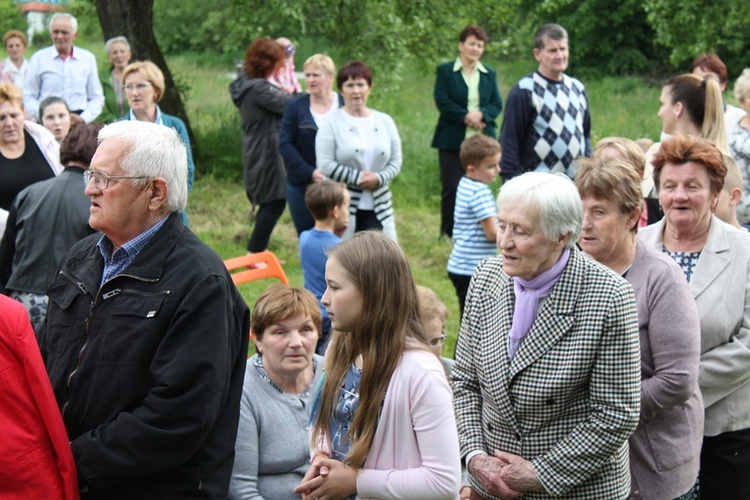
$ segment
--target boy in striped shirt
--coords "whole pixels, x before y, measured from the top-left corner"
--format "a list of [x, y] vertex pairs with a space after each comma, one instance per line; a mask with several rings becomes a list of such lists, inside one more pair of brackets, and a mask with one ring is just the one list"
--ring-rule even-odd
[[460, 152], [460, 157], [465, 173], [458, 185], [454, 212], [453, 247], [447, 266], [448, 275], [454, 285], [458, 297], [461, 316], [463, 316], [465, 301], [470, 281], [476, 267], [481, 260], [497, 255], [497, 242], [496, 210], [493, 192], [489, 186], [499, 175], [501, 151], [500, 144], [494, 139], [479, 133], [462, 141]]

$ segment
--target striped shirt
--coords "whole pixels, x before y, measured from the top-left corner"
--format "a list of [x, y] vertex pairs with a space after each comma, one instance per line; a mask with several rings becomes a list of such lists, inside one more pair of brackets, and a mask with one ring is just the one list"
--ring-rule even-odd
[[496, 216], [495, 202], [492, 191], [488, 185], [464, 176], [458, 184], [454, 213], [453, 249], [450, 255], [447, 267], [448, 272], [459, 275], [472, 276], [476, 267], [481, 260], [498, 255], [496, 242], [487, 238], [481, 224], [482, 220]]

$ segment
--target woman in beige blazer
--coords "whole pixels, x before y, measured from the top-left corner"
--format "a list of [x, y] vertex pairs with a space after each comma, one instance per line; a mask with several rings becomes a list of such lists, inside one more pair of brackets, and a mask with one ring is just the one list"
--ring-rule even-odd
[[671, 256], [683, 268], [699, 312], [701, 328], [701, 355], [699, 373], [699, 384], [705, 404], [704, 436], [700, 467], [700, 489], [702, 499], [750, 499], [750, 360], [750, 235], [720, 221], [712, 213], [723, 184], [726, 171], [722, 154], [711, 142], [691, 136], [676, 136], [663, 142], [654, 159], [654, 180], [665, 219], [640, 231], [639, 238], [646, 246], [660, 250]]

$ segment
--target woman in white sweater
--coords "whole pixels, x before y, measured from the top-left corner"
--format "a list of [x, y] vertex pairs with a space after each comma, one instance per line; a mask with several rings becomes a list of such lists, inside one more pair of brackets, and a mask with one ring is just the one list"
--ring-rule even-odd
[[341, 68], [337, 75], [337, 84], [346, 104], [331, 115], [318, 132], [316, 139], [316, 155], [317, 167], [332, 180], [346, 183], [351, 194], [350, 223], [343, 239], [348, 239], [354, 232], [372, 229], [381, 230], [393, 240], [397, 240], [395, 221], [389, 184], [400, 171], [402, 163], [401, 141], [395, 124], [391, 116], [367, 107], [367, 99], [372, 87], [372, 76], [368, 67], [360, 61], [351, 61]]

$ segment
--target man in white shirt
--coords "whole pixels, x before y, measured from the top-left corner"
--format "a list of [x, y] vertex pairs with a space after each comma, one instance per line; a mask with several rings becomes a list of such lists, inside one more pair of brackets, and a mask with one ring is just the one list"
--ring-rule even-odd
[[73, 40], [78, 36], [76, 17], [66, 13], [56, 13], [50, 20], [50, 32], [54, 45], [38, 51], [30, 59], [28, 73], [24, 82], [23, 93], [24, 104], [26, 111], [38, 118], [39, 103], [48, 96], [63, 97], [71, 111], [71, 120], [89, 123], [95, 120], [101, 112], [104, 101], [103, 92], [98, 76], [97, 64], [94, 55], [85, 49], [73, 46]]

